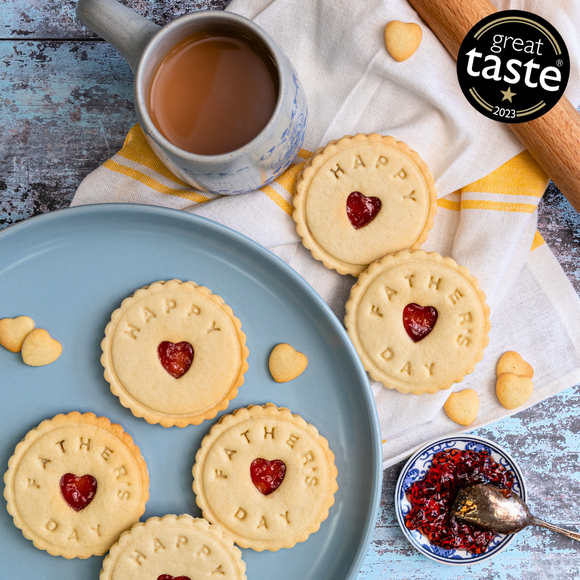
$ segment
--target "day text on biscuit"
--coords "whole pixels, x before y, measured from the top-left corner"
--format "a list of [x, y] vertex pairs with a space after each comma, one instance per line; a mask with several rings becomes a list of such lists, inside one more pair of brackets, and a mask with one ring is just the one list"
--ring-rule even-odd
[[381, 356], [387, 361], [389, 361], [393, 359], [394, 355], [394, 353], [392, 349], [391, 348], [387, 348], [382, 352]]

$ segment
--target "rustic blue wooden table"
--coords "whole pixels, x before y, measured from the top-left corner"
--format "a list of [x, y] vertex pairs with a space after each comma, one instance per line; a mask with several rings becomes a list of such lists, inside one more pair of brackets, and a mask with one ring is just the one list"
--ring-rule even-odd
[[[74, 0], [1, 0], [0, 8], [0, 229], [32, 216], [68, 206], [81, 179], [119, 150], [128, 130], [136, 121], [132, 97], [132, 73], [116, 50], [82, 26], [74, 16]], [[385, 470], [380, 512], [371, 546], [359, 575], [360, 580], [398, 580], [467, 579], [538, 580], [542, 579], [572, 580], [580, 577], [580, 543], [535, 527], [521, 532], [509, 548], [490, 562], [470, 567], [448, 567], [428, 560], [411, 547], [398, 527], [393, 507], [394, 485], [403, 464]], [[526, 411], [476, 432], [505, 446], [518, 461], [527, 478], [532, 512], [565, 527], [580, 528], [580, 471], [578, 462], [580, 450], [580, 388], [576, 386]], [[540, 205], [539, 229], [560, 262], [576, 290], [580, 293], [580, 270], [577, 266], [580, 255], [580, 216], [551, 184]], [[211, 8], [223, 9], [229, 0], [122, 0], [138, 12], [162, 24], [188, 11]]]

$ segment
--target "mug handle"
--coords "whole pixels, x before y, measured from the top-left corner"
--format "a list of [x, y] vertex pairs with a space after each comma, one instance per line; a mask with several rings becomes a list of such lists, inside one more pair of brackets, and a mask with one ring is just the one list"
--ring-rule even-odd
[[149, 40], [162, 28], [114, 0], [79, 0], [76, 9], [76, 15], [83, 24], [98, 34], [115, 47], [122, 55], [128, 63], [134, 74], [141, 56]]

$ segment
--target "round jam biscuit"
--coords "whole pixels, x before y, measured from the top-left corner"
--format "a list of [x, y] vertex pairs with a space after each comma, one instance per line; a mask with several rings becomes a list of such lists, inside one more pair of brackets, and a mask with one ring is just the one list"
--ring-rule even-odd
[[123, 301], [120, 308], [114, 311], [105, 331], [101, 361], [105, 369], [104, 376], [111, 386], [111, 390], [135, 416], [144, 418], [150, 423], [160, 423], [163, 427], [197, 425], [227, 408], [229, 401], [237, 396], [238, 388], [244, 383], [244, 373], [248, 370], [246, 339], [239, 320], [222, 298], [195, 283], [173, 280], [166, 282], [158, 282], [139, 290]]
[[310, 250], [313, 257], [330, 269], [334, 269], [340, 273], [357, 276], [373, 262], [388, 254], [402, 250], [418, 248], [430, 231], [436, 211], [436, 192], [433, 179], [426, 165], [419, 156], [406, 145], [389, 136], [357, 134], [333, 141], [323, 148], [306, 164], [295, 186], [293, 219], [304, 246]]
[[349, 335], [369, 375], [386, 387], [413, 394], [433, 393], [459, 382], [474, 369], [489, 341], [488, 334], [490, 329], [489, 310], [477, 281], [466, 268], [458, 265], [450, 258], [443, 258], [438, 254], [417, 250], [400, 252], [386, 257], [368, 267], [353, 287], [346, 308], [345, 324]]
[[203, 440], [193, 467], [193, 488], [198, 506], [207, 520], [222, 527], [239, 546], [259, 551], [289, 548], [305, 540], [321, 526], [334, 502], [334, 495], [338, 488], [334, 454], [329, 449], [327, 440], [319, 434], [316, 428], [288, 410], [270, 404], [239, 409], [221, 419]]
[[149, 495], [149, 478], [146, 464], [132, 438], [118, 424], [112, 424], [107, 418], [74, 412], [44, 421], [36, 428], [31, 430], [17, 446], [4, 478], [8, 512], [13, 516], [14, 523], [36, 547], [66, 558], [85, 558], [106, 553], [112, 544], [143, 515]]
[[100, 580], [159, 579], [180, 579], [217, 578], [225, 580], [246, 580], [246, 566], [241, 557], [241, 551], [234, 545], [233, 540], [218, 527], [209, 524], [206, 520], [185, 515], [167, 515], [161, 518], [153, 517], [142, 523], [138, 523], [130, 530], [122, 534], [119, 540], [111, 549], [103, 563]]

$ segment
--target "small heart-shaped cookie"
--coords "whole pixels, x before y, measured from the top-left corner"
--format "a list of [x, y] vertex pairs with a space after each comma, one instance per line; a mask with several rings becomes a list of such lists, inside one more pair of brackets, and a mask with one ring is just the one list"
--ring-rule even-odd
[[290, 345], [285, 343], [281, 343], [274, 347], [269, 358], [269, 369], [272, 376], [276, 382], [280, 383], [290, 381], [302, 374], [306, 368], [308, 363], [308, 359], [306, 355], [296, 350]]
[[422, 37], [422, 29], [417, 23], [405, 23], [398, 21], [391, 21], [386, 25], [384, 34], [385, 44], [388, 51], [396, 61], [401, 62], [411, 57], [419, 47]]
[[520, 354], [514, 351], [508, 351], [501, 356], [497, 364], [496, 373], [497, 377], [505, 373], [510, 373], [529, 378], [529, 379], [533, 378], [534, 372], [533, 367], [522, 358]]
[[444, 409], [449, 418], [453, 421], [461, 425], [466, 426], [474, 422], [477, 416], [479, 408], [479, 398], [476, 392], [471, 389], [464, 389], [464, 390], [452, 393], [448, 398], [444, 405]]
[[504, 373], [499, 376], [496, 383], [496, 393], [501, 405], [510, 410], [518, 407], [526, 403], [533, 393], [534, 387], [533, 383], [530, 378], [523, 376], [519, 376], [512, 373]]
[[26, 336], [35, 328], [35, 324], [33, 320], [27, 316], [20, 316], [15, 318], [5, 318], [0, 320], [0, 344], [10, 351], [15, 353], [21, 351], [23, 342]]
[[43, 366], [51, 363], [58, 359], [62, 352], [62, 345], [56, 340], [52, 338], [48, 332], [44, 329], [37, 328], [31, 331], [26, 337], [22, 345], [22, 358], [26, 365], [33, 366]]

